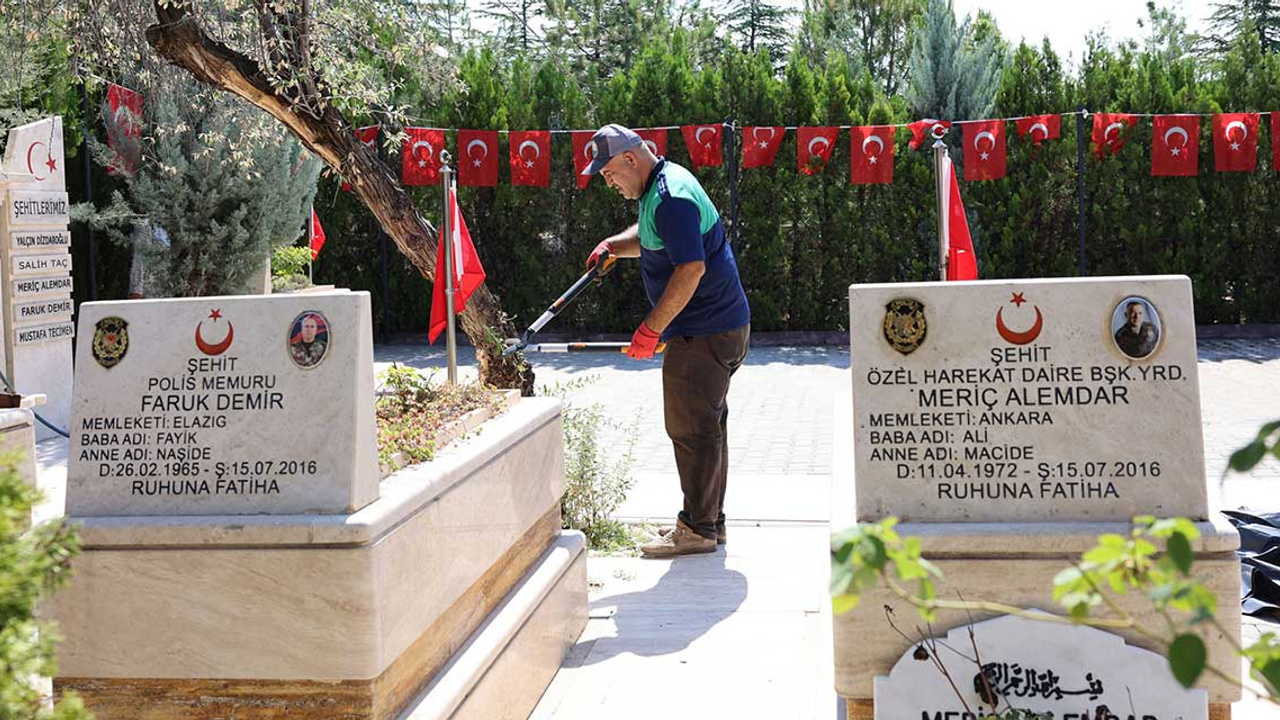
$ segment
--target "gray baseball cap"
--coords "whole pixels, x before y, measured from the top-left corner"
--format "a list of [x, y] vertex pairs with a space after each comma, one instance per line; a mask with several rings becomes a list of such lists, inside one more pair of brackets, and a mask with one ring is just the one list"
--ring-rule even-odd
[[596, 131], [591, 140], [586, 152], [592, 152], [590, 148], [594, 147], [593, 161], [582, 171], [582, 175], [593, 175], [597, 173], [614, 157], [621, 153], [643, 145], [643, 140], [637, 133], [623, 126], [616, 124], [608, 124]]

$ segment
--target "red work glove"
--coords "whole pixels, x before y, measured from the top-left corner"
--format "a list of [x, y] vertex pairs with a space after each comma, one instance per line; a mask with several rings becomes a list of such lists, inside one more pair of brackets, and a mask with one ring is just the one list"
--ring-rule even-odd
[[586, 267], [589, 269], [595, 266], [599, 263], [602, 256], [606, 253], [613, 253], [608, 240], [604, 240], [599, 243], [590, 254], [586, 262]]
[[649, 328], [643, 321], [634, 334], [628, 349], [628, 356], [633, 359], [647, 359], [653, 357], [657, 345], [660, 339], [660, 335]]

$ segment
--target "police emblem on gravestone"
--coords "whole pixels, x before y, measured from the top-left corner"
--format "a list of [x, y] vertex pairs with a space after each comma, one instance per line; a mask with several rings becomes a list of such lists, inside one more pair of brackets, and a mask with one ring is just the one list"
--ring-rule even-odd
[[315, 311], [305, 311], [297, 316], [290, 325], [287, 343], [287, 349], [291, 359], [299, 368], [310, 369], [321, 363], [326, 356], [330, 342], [329, 324], [322, 313]]
[[1134, 295], [1126, 297], [1113, 309], [1110, 326], [1113, 340], [1117, 348], [1126, 356], [1133, 359], [1144, 359], [1154, 354], [1160, 343], [1162, 332], [1161, 320], [1155, 306], [1146, 298]]
[[893, 349], [905, 355], [911, 353], [923, 343], [926, 337], [927, 327], [923, 303], [911, 298], [899, 298], [891, 301], [886, 305], [886, 313], [883, 323], [884, 336]]
[[92, 346], [92, 354], [95, 360], [103, 367], [109, 369], [117, 365], [124, 357], [128, 348], [128, 323], [124, 319], [112, 316], [103, 318], [96, 323]]

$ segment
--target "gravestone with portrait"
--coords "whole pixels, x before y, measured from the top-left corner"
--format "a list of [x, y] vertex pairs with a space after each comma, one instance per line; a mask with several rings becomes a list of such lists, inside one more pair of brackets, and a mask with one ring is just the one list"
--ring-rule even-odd
[[354, 512], [376, 499], [378, 478], [373, 400], [372, 349], [369, 301], [367, 293], [332, 292], [311, 294], [87, 303], [81, 307], [80, 327], [90, 341], [79, 344], [68, 471], [67, 513], [76, 516], [211, 515]]
[[[850, 287], [852, 415], [848, 435], [850, 473], [835, 482], [852, 486], [850, 520], [869, 522], [892, 516], [900, 519], [899, 534], [921, 537], [925, 553], [945, 571], [943, 591], [1025, 607], [1053, 607], [1053, 577], [1108, 532], [1126, 533], [1135, 515], [1182, 516], [1197, 522], [1202, 534], [1195, 544], [1197, 567], [1218, 595], [1221, 628], [1202, 631], [1213, 653], [1226, 658], [1239, 629], [1237, 537], [1231, 527], [1211, 519], [1205, 473], [1191, 285], [1187, 277], [1141, 277], [860, 285]], [[863, 600], [855, 610], [835, 619], [837, 686], [853, 717], [870, 717], [874, 678], [886, 674], [910, 644], [890, 626], [880, 608], [892, 606], [903, 620], [915, 611], [888, 593]], [[1212, 704], [1236, 700], [1239, 689], [1213, 677], [1203, 681]], [[964, 612], [941, 613], [933, 634], [970, 620]], [[1148, 618], [1153, 611], [1143, 598], [1125, 597], [1126, 609]], [[1130, 636], [1138, 646], [1151, 641]]]
[[370, 294], [340, 290], [314, 293], [87, 303], [81, 306], [66, 496], [66, 513], [79, 526], [82, 546], [67, 584], [45, 608], [64, 634], [54, 692], [75, 691], [99, 720], [304, 717], [310, 720], [391, 720], [420, 707], [422, 716], [484, 718], [533, 706], [586, 621], [585, 542], [581, 534], [562, 530], [559, 505], [564, 486], [563, 434], [558, 399], [505, 397], [505, 411], [482, 407], [456, 422], [480, 430], [436, 450], [435, 458], [386, 473], [379, 465]]

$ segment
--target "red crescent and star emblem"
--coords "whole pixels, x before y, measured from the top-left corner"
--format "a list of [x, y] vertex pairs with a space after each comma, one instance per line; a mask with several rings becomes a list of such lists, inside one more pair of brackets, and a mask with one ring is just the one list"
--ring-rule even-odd
[[[222, 354], [230, 347], [234, 338], [234, 326], [228, 321], [228, 329], [223, 340], [214, 344], [207, 342], [202, 336], [202, 331], [203, 320], [195, 328], [195, 342], [198, 349], [206, 355], [215, 356]], [[213, 309], [207, 319], [217, 322], [221, 317], [220, 309]]]
[[[35, 141], [28, 147], [27, 156], [27, 161], [29, 173], [33, 175], [37, 181], [43, 181], [47, 179], [49, 175], [41, 176], [39, 171], [36, 169], [38, 165], [43, 165], [51, 171], [56, 171], [57, 167], [56, 162], [45, 143], [40, 141]], [[44, 148], [45, 160], [38, 162], [34, 161], [39, 157], [38, 153], [34, 159], [33, 154], [37, 146]]]
[[[1035, 310], [1035, 323], [1028, 329], [1020, 332], [1012, 330], [1005, 325], [1002, 315], [1003, 306], [997, 310], [996, 321], [996, 328], [1000, 336], [1009, 343], [1015, 345], [1026, 345], [1037, 339], [1043, 327], [1043, 318], [1038, 306], [1033, 306]], [[1017, 307], [1026, 302], [1024, 293], [1012, 293], [1011, 303]]]

